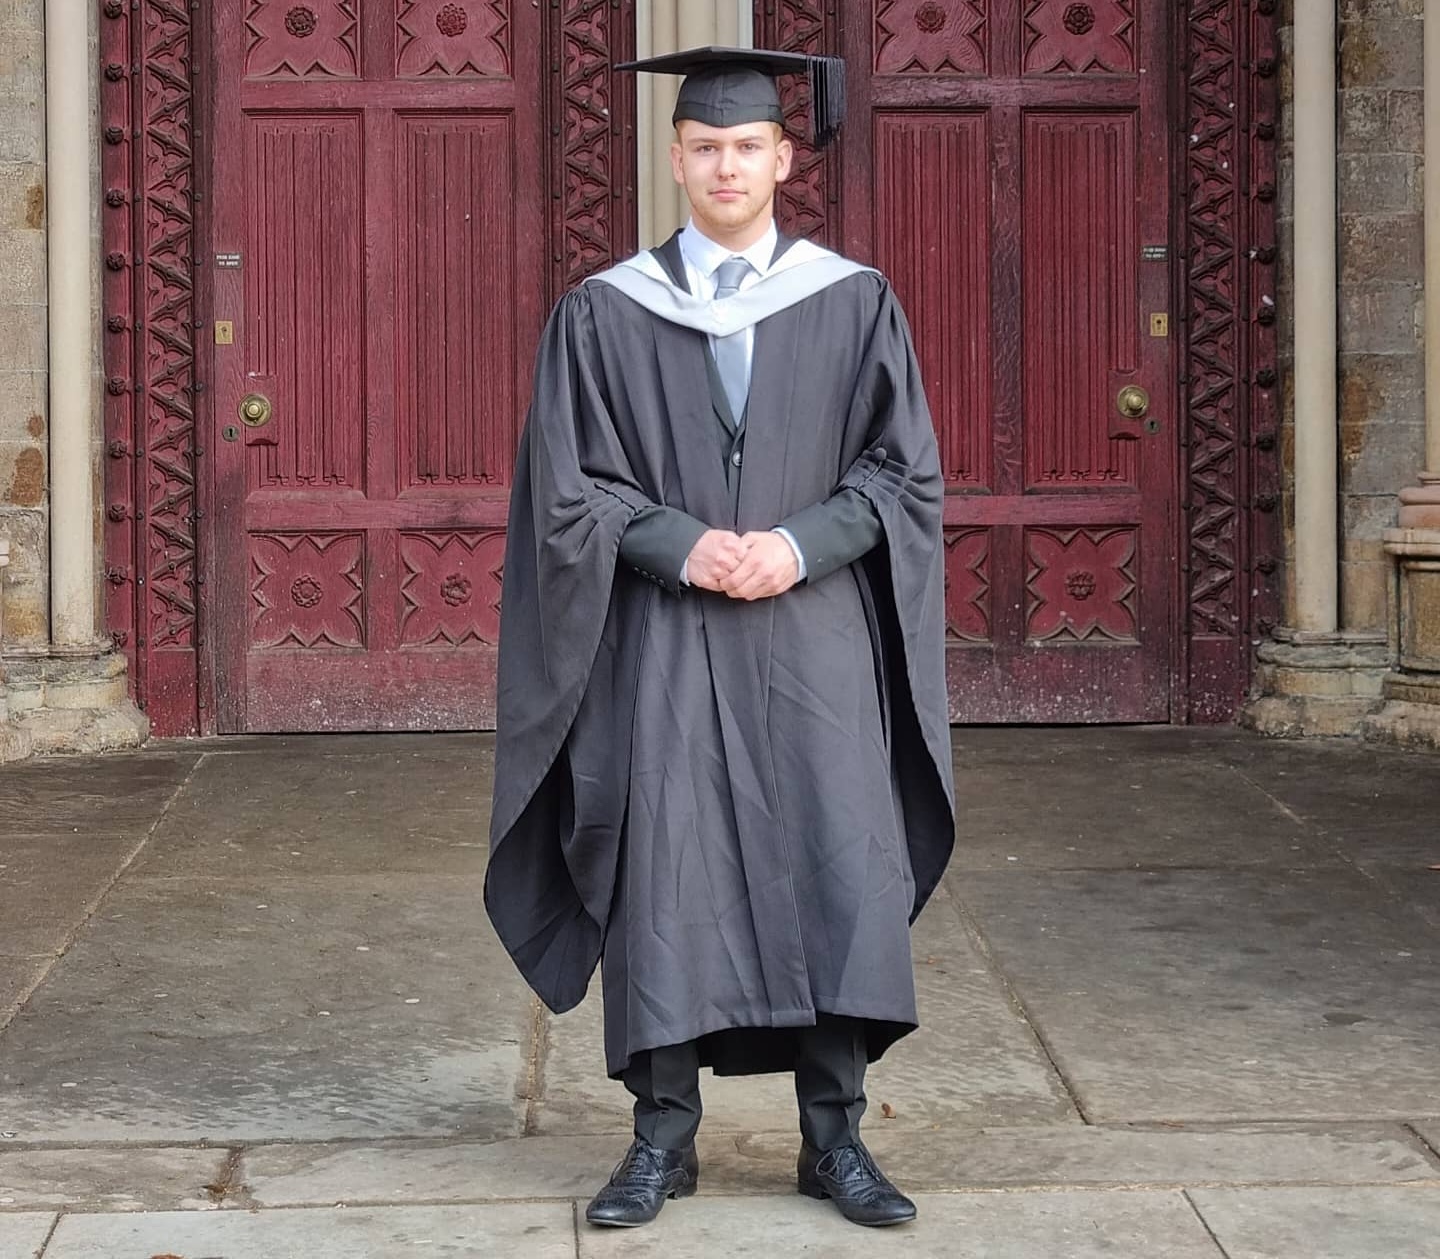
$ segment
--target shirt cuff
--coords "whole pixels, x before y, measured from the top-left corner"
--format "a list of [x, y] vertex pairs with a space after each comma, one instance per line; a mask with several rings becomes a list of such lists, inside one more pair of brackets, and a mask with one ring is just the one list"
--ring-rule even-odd
[[688, 587], [690, 583], [688, 579], [688, 557], [682, 564], [679, 576], [679, 585], [683, 587]]
[[770, 531], [780, 535], [789, 545], [794, 553], [797, 562], [798, 570], [797, 581], [804, 581], [806, 577], [806, 564], [804, 556], [796, 539], [788, 529], [777, 526]]

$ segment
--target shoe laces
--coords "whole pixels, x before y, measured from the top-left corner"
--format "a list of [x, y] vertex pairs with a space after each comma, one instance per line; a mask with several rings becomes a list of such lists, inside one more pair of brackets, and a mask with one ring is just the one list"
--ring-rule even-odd
[[868, 1148], [859, 1142], [829, 1151], [819, 1160], [816, 1169], [818, 1173], [831, 1177], [841, 1184], [849, 1184], [857, 1181], [866, 1180], [876, 1182], [876, 1187], [893, 1188], [876, 1163]]
[[619, 1179], [658, 1184], [663, 1180], [663, 1173], [660, 1165], [662, 1152], [643, 1140], [637, 1138], [613, 1170], [610, 1178], [613, 1185]]

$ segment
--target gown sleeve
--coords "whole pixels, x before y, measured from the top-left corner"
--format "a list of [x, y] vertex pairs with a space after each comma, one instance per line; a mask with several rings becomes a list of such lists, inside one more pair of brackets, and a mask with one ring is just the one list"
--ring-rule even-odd
[[576, 828], [565, 742], [579, 711], [606, 632], [614, 633], [612, 591], [624, 536], [631, 521], [657, 506], [641, 489], [614, 421], [589, 296], [583, 285], [562, 298], [546, 326], [537, 355], [532, 401], [519, 445], [511, 493], [503, 574], [498, 672], [496, 757], [484, 902], [498, 934], [527, 981], [556, 1010], [568, 1009], [582, 998], [603, 938], [603, 927], [578, 894], [560, 838]]
[[937, 443], [908, 326], [898, 301], [887, 283], [882, 289], [877, 316], [859, 374], [849, 424], [864, 427], [865, 447], [843, 475], [836, 496], [851, 492], [865, 499], [879, 524], [880, 536], [861, 561], [880, 610], [892, 696], [893, 754], [897, 789], [904, 800], [907, 837], [916, 887], [913, 914], [918, 914], [939, 881], [954, 842], [954, 789], [945, 662], [943, 479]]

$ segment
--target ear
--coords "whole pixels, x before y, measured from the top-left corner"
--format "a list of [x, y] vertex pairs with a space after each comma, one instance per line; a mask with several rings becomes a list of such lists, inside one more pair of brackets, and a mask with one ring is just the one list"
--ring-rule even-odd
[[678, 140], [670, 145], [670, 157], [674, 182], [678, 185], [684, 185], [683, 154], [682, 146]]
[[776, 182], [782, 182], [786, 180], [791, 172], [794, 158], [794, 148], [792, 143], [789, 139], [782, 136], [776, 146], [777, 161], [776, 176]]

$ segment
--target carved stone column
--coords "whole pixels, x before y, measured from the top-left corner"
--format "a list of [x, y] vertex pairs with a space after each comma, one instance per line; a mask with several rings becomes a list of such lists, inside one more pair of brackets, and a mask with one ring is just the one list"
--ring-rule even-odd
[[1293, 6], [1293, 94], [1289, 107], [1293, 121], [1293, 381], [1294, 385], [1292, 590], [1286, 620], [1257, 651], [1256, 697], [1242, 713], [1241, 724], [1275, 736], [1353, 735], [1380, 703], [1381, 682], [1390, 659], [1384, 630], [1344, 628], [1341, 615], [1339, 545], [1338, 305], [1337, 98], [1337, 5], [1335, 0], [1306, 0]]
[[91, 288], [96, 267], [91, 217], [98, 191], [93, 185], [91, 133], [92, 60], [88, 36], [90, 6], [83, 0], [54, 0], [47, 6], [45, 40], [48, 216], [50, 446], [51, 642], [59, 652], [92, 653], [97, 647], [93, 447], [95, 432], [94, 366], [97, 356]]
[[[100, 198], [98, 121], [94, 110], [99, 72], [92, 45], [99, 6], [80, 0], [52, 0], [45, 8], [44, 47], [47, 317], [49, 470], [50, 643], [44, 648], [11, 653], [5, 658], [5, 721], [0, 726], [0, 760], [19, 748], [21, 739], [38, 751], [92, 751], [137, 745], [148, 736], [148, 723], [128, 697], [126, 662], [101, 635], [98, 621], [96, 472], [99, 411], [95, 383], [100, 366], [95, 235]], [[110, 81], [125, 79], [122, 63]]]

